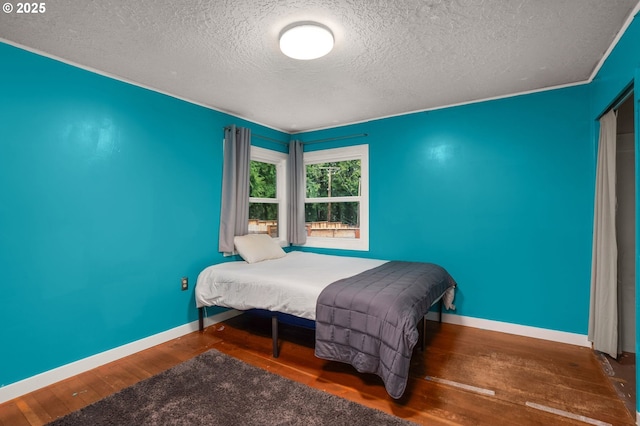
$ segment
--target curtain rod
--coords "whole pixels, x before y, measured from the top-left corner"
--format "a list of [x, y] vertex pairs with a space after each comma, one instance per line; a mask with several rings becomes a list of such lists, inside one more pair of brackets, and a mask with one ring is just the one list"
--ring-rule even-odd
[[357, 134], [341, 136], [337, 137], [308, 141], [304, 141], [303, 144], [310, 144], [326, 142], [345, 139], [364, 137], [366, 137], [369, 135], [366, 133], [360, 133], [362, 134]]
[[[272, 142], [281, 144], [287, 146], [289, 145], [289, 142], [279, 140], [265, 136], [251, 132], [251, 136], [255, 137]], [[232, 127], [230, 126], [224, 126], [223, 129], [226, 130]]]
[[[358, 134], [348, 135], [342, 136], [315, 140], [307, 141], [302, 141], [303, 145], [319, 143], [327, 142], [346, 139], [363, 137], [367, 137], [369, 135], [366, 133], [362, 133]], [[289, 147], [289, 142], [279, 140], [258, 134], [252, 132], [252, 136], [265, 140], [272, 142], [281, 144]], [[225, 126], [224, 129], [230, 128], [230, 126]]]
[[265, 140], [280, 144], [284, 145], [285, 146], [289, 146], [289, 143], [284, 141], [283, 141], [268, 137], [257, 134], [252, 133], [252, 136]]

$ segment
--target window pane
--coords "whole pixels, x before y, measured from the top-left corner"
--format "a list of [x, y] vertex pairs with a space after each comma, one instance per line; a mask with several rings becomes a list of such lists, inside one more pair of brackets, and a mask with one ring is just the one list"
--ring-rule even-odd
[[305, 204], [305, 212], [307, 235], [311, 237], [350, 238], [360, 238], [359, 219], [359, 202], [334, 202], [332, 203], [309, 203]]
[[249, 208], [249, 234], [267, 234], [273, 237], [278, 237], [278, 204], [274, 203], [250, 203]]
[[274, 164], [255, 161], [250, 161], [250, 197], [263, 198], [276, 198], [276, 165]]
[[360, 163], [361, 159], [344, 161], [313, 164], [306, 165], [306, 183], [307, 197], [327, 197], [356, 196], [360, 195], [360, 184], [361, 170]]

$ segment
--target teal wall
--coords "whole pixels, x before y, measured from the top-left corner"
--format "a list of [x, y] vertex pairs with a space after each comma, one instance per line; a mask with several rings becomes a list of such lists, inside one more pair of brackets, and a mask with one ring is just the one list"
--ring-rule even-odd
[[[265, 136], [287, 141], [287, 135], [237, 118], [103, 77], [0, 43], [0, 270], [3, 276], [0, 298], [0, 337], [9, 349], [1, 352], [0, 386], [196, 320], [192, 288], [202, 267], [225, 260], [217, 253], [223, 126], [236, 123]], [[297, 135], [303, 141], [367, 132], [367, 137], [308, 146], [310, 150], [365, 143], [370, 144], [371, 222], [370, 252], [333, 252], [381, 258], [431, 261], [445, 266], [458, 281], [457, 314], [582, 334], [587, 332], [595, 164], [596, 118], [632, 80], [639, 66], [640, 25], [636, 18], [592, 84], [397, 117]], [[192, 290], [180, 292], [179, 279], [189, 275]], [[276, 147], [258, 139], [253, 139], [258, 146]]]
[[633, 83], [636, 69], [640, 68], [640, 18], [637, 14], [633, 21], [615, 47], [597, 74], [590, 86], [592, 95], [590, 115], [594, 120], [604, 113], [627, 86]]
[[[434, 262], [446, 267], [459, 284], [456, 314], [576, 333], [586, 334], [589, 290], [594, 170], [592, 148], [590, 144], [589, 89], [585, 85], [576, 87], [369, 122], [340, 128], [297, 135], [302, 141], [362, 133], [368, 134], [366, 138], [349, 139], [341, 144], [370, 144], [370, 257]], [[325, 148], [329, 145], [311, 144], [310, 149]]]
[[[0, 43], [0, 257], [1, 288], [0, 295], [1, 386], [198, 319], [192, 289], [201, 268], [221, 260], [217, 247], [222, 161], [223, 125], [236, 124], [249, 126], [262, 135], [288, 140], [288, 136], [211, 110], [101, 76]], [[189, 276], [191, 291], [180, 291], [180, 277]]]

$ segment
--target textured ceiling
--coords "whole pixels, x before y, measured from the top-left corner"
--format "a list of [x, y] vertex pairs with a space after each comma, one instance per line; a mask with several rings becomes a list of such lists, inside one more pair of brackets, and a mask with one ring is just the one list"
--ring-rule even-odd
[[[633, 11], [637, 11], [637, 0], [269, 0], [57, 0], [46, 2], [45, 14], [0, 13], [0, 39], [90, 69], [289, 132], [315, 129], [587, 81]], [[283, 27], [298, 21], [317, 21], [332, 29], [337, 44], [329, 55], [313, 61], [297, 61], [284, 56], [278, 49], [278, 36]]]

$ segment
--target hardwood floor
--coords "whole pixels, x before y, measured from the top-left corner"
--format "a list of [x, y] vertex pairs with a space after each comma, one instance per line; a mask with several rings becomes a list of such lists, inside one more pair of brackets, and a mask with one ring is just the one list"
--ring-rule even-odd
[[213, 348], [249, 363], [305, 384], [421, 424], [440, 425], [576, 425], [592, 424], [635, 425], [634, 420], [600, 368], [599, 361], [590, 349], [448, 324], [429, 323], [426, 352], [415, 349], [407, 391], [401, 400], [394, 400], [387, 395], [380, 379], [373, 375], [358, 373], [349, 365], [319, 360], [313, 354], [313, 331], [295, 327], [280, 326], [280, 358], [271, 358], [270, 320], [243, 315], [209, 327], [203, 333], [195, 332], [76, 376], [0, 405], [0, 425], [41, 425], [91, 403]]
[[636, 357], [635, 353], [624, 352], [616, 359], [611, 358], [608, 354], [596, 352], [602, 368], [619, 397], [622, 399], [629, 412], [635, 415], [636, 409]]

